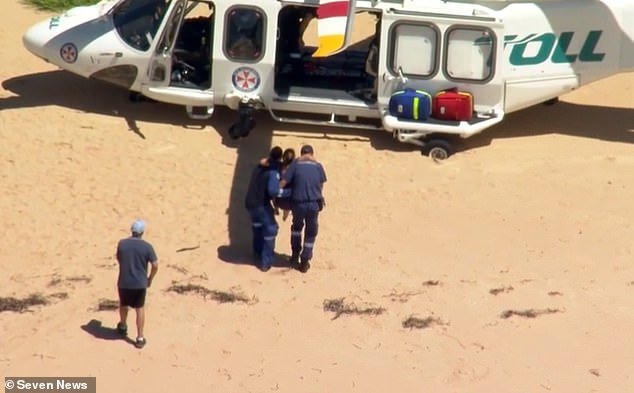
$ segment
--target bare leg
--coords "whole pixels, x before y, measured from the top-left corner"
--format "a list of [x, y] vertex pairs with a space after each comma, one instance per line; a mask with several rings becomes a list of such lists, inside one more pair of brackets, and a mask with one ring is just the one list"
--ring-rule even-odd
[[130, 307], [124, 306], [120, 306], [119, 308], [120, 320], [120, 324], [125, 325], [127, 324], [127, 319], [129, 308]]
[[145, 314], [145, 307], [141, 307], [136, 309], [136, 314], [137, 334], [137, 338], [144, 338], [144, 334]]

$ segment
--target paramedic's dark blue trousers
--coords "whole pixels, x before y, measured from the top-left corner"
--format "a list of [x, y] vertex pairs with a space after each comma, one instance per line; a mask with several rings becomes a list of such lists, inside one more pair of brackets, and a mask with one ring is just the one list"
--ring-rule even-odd
[[[304, 262], [313, 258], [313, 249], [318, 231], [318, 226], [319, 204], [316, 202], [293, 202], [292, 211], [293, 216], [291, 230], [291, 244], [292, 254], [300, 257]], [[302, 248], [302, 232], [305, 224], [304, 241]]]
[[271, 266], [273, 261], [275, 241], [278, 231], [278, 226], [275, 220], [273, 208], [269, 206], [262, 206], [248, 210], [251, 220], [253, 236], [253, 250], [258, 258], [257, 262], [261, 268], [266, 268]]

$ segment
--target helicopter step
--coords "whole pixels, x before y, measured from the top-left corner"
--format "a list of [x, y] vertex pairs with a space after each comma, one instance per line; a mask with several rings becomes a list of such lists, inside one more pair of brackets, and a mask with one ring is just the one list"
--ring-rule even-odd
[[351, 91], [331, 89], [297, 86], [292, 86], [282, 91], [278, 91], [274, 101], [281, 103], [304, 103], [322, 105], [333, 105], [358, 108], [367, 109], [377, 109], [376, 102], [372, 102], [361, 94], [361, 88], [358, 93], [356, 90]]
[[281, 123], [289, 123], [311, 125], [319, 126], [338, 127], [361, 129], [380, 130], [384, 128], [381, 125], [376, 119], [358, 118], [355, 116], [347, 116], [347, 120], [343, 120], [343, 116], [338, 116], [334, 113], [330, 113], [328, 120], [323, 120], [306, 116], [302, 118], [298, 117], [282, 116], [274, 112], [273, 109], [269, 108], [269, 113], [274, 120]]
[[[280, 111], [307, 114], [307, 113], [319, 115], [330, 116], [334, 113], [337, 116], [353, 118], [372, 118], [377, 119], [380, 117], [376, 101], [369, 99], [362, 92], [297, 86], [292, 86], [287, 89], [276, 91], [276, 94], [267, 106], [274, 111]], [[354, 125], [354, 119], [349, 122], [344, 123], [343, 126]], [[340, 126], [343, 124], [335, 124]]]
[[186, 110], [188, 115], [191, 119], [201, 120], [205, 120], [211, 118], [214, 112], [214, 106], [186, 106]]

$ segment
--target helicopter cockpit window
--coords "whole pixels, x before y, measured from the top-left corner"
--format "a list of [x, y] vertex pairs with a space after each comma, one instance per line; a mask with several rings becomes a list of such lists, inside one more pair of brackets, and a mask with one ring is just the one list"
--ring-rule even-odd
[[115, 28], [122, 39], [129, 45], [137, 50], [146, 51], [150, 48], [165, 12], [169, 4], [169, 0], [125, 0], [116, 7], [113, 13], [113, 17]]
[[256, 61], [263, 55], [264, 15], [259, 9], [251, 8], [235, 7], [228, 11], [225, 36], [225, 52], [228, 58], [232, 60], [243, 61]]
[[446, 57], [445, 72], [449, 78], [474, 81], [484, 81], [492, 77], [493, 73], [494, 34], [487, 29], [476, 27], [461, 27], [452, 29], [447, 33], [446, 48]]

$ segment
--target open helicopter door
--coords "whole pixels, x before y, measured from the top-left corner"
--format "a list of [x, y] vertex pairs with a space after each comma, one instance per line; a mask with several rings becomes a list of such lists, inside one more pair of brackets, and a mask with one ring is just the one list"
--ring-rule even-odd
[[235, 139], [247, 136], [256, 126], [255, 115], [258, 110], [263, 108], [267, 95], [273, 90], [272, 77], [275, 60], [275, 40], [277, 32], [277, 14], [280, 8], [279, 1], [240, 0], [232, 1], [218, 2], [216, 12], [218, 16], [218, 27], [216, 28], [215, 45], [218, 49], [214, 51], [213, 61], [214, 67], [214, 86], [215, 102], [236, 111], [236, 121], [229, 126], [228, 133], [230, 137]]
[[157, 35], [157, 40], [152, 43], [150, 63], [148, 68], [147, 79], [141, 86], [141, 93], [145, 96], [155, 100], [185, 106], [190, 117], [206, 119], [212, 116], [214, 108], [214, 95], [211, 87], [212, 73], [211, 61], [215, 10], [212, 2], [204, 0], [174, 0], [170, 4], [160, 30]]
[[[378, 74], [377, 92], [379, 109], [382, 113], [382, 122], [385, 129], [393, 132], [397, 140], [424, 146], [424, 139], [431, 134], [454, 134], [465, 138], [479, 132], [502, 120], [504, 103], [503, 54], [504, 35], [502, 22], [493, 15], [480, 14], [472, 6], [450, 12], [436, 13], [423, 10], [388, 9], [384, 11], [381, 23], [381, 47]], [[391, 95], [406, 88], [421, 90], [428, 94], [429, 101], [433, 102], [437, 93], [449, 89], [471, 94], [473, 107], [471, 118], [451, 121], [435, 118], [430, 106], [426, 108], [429, 113], [417, 113], [417, 118], [402, 117], [390, 112], [389, 105]]]

